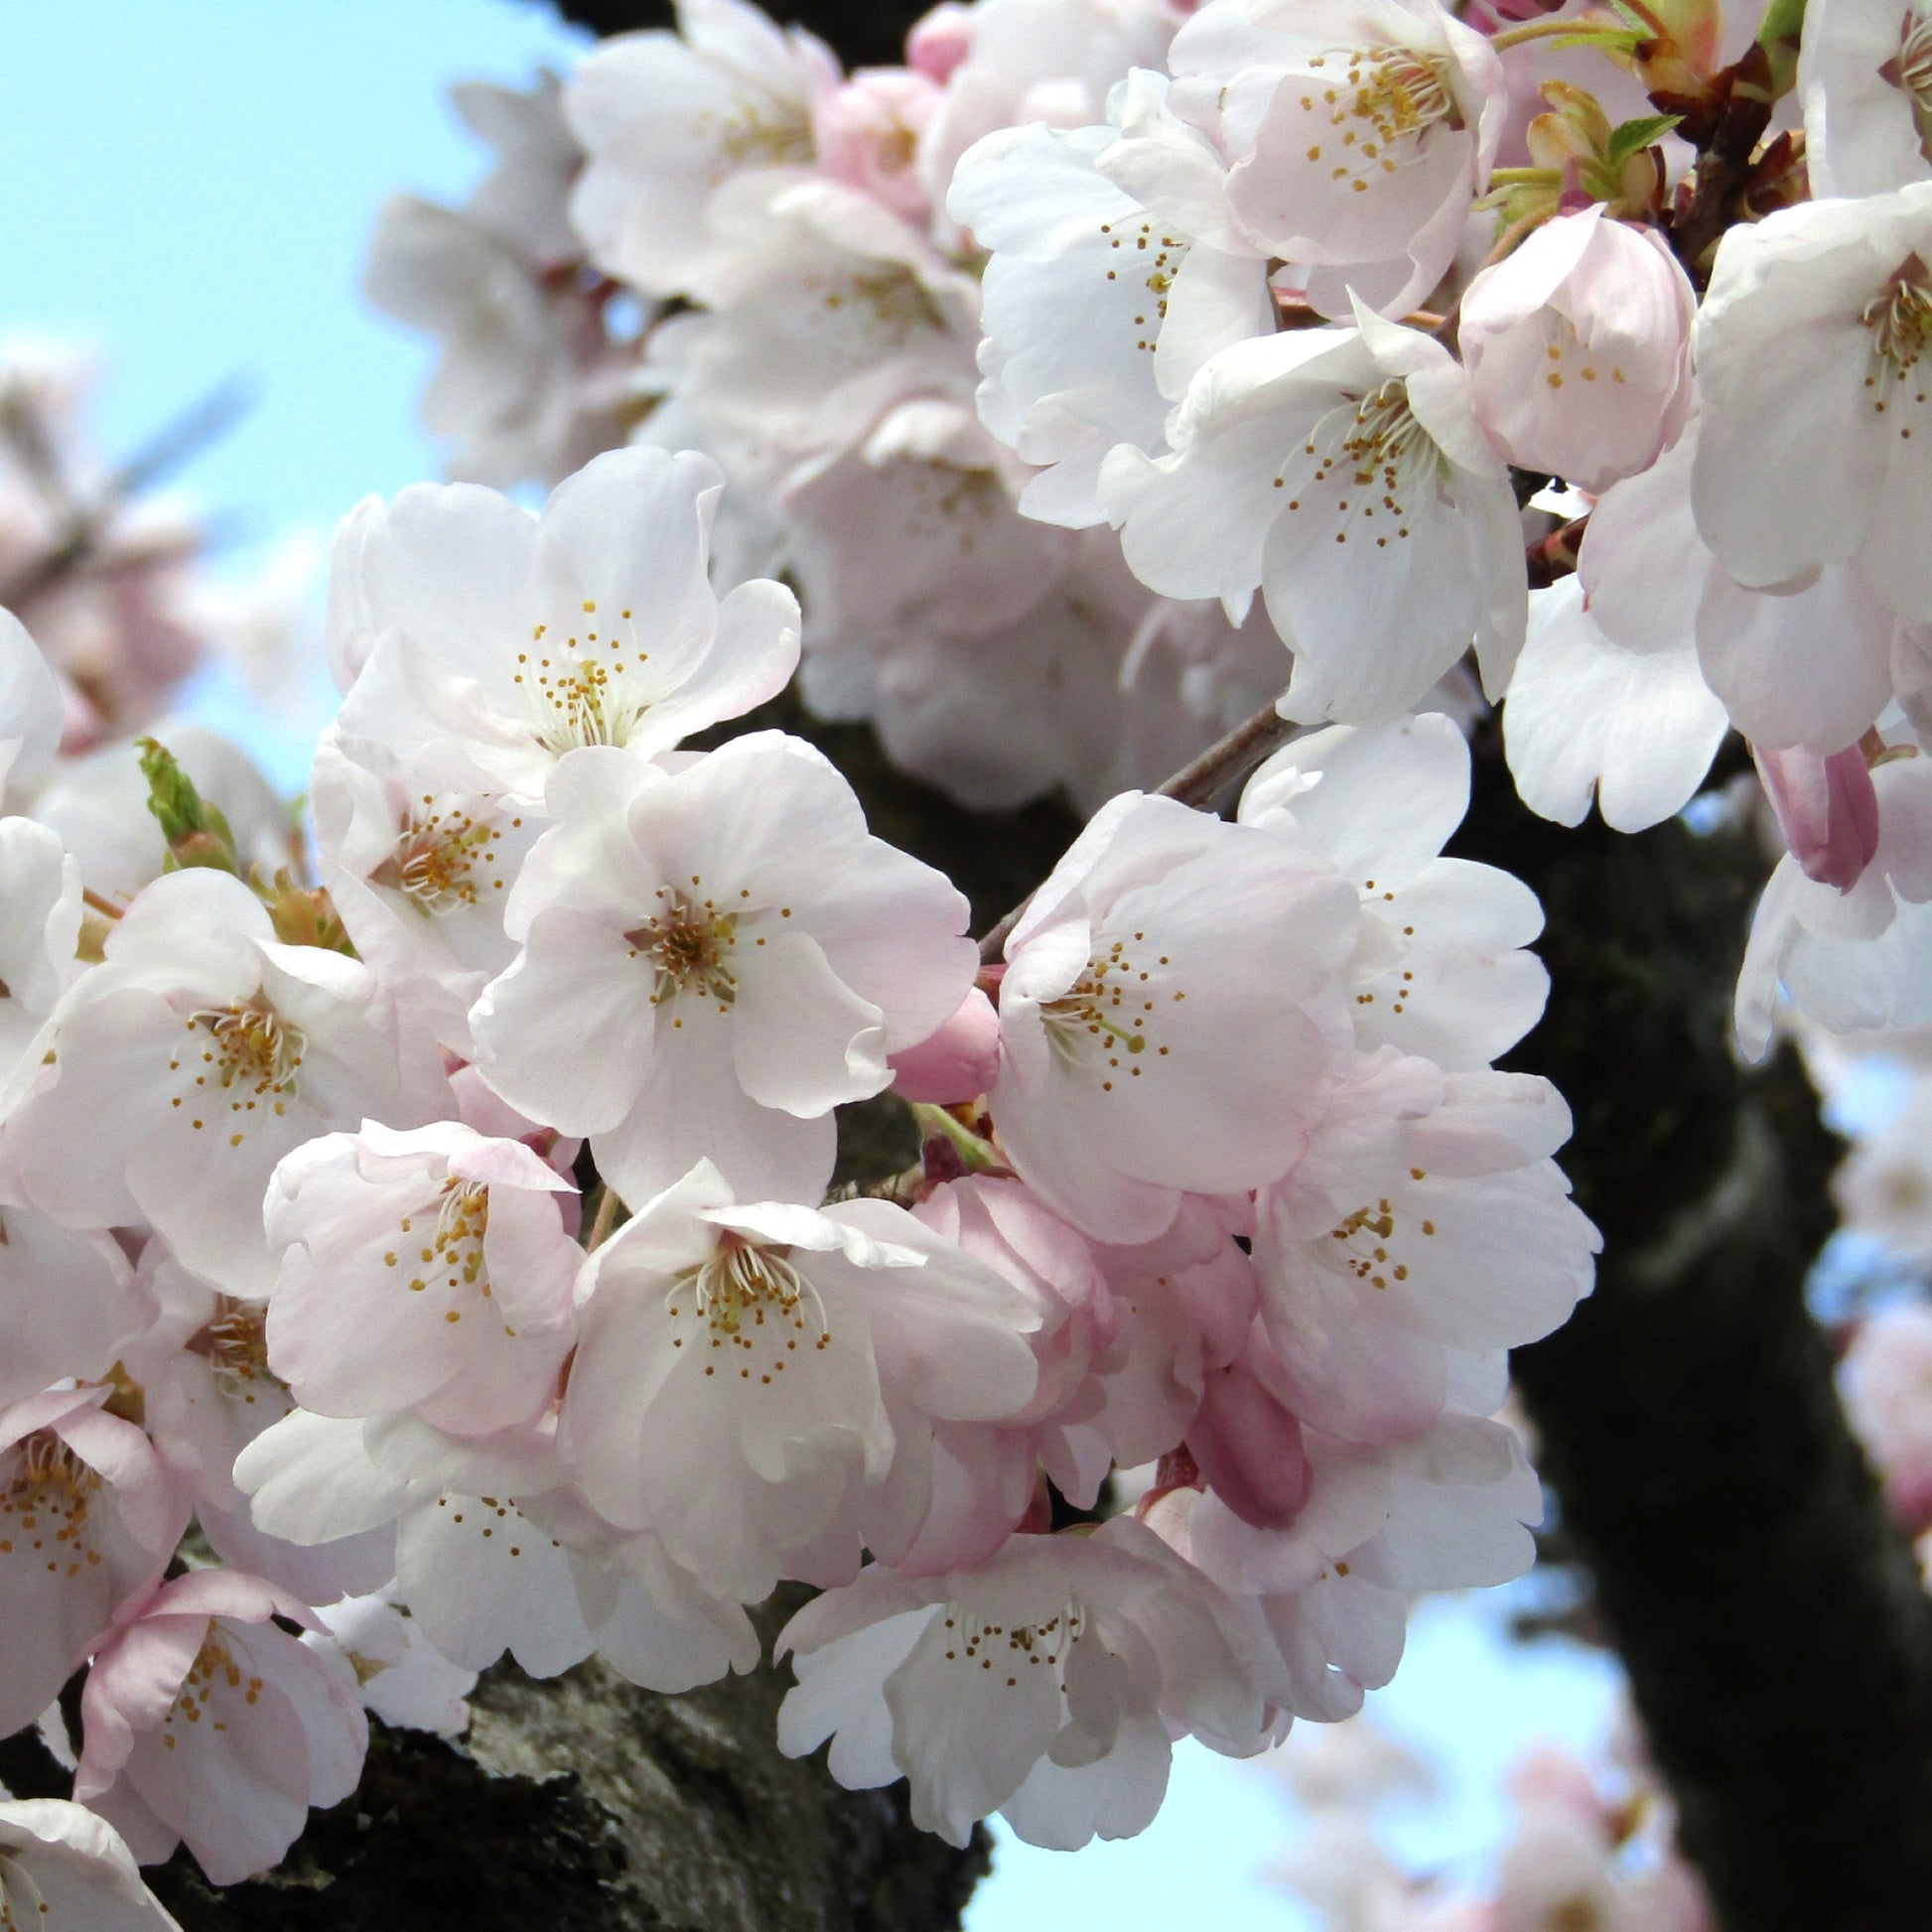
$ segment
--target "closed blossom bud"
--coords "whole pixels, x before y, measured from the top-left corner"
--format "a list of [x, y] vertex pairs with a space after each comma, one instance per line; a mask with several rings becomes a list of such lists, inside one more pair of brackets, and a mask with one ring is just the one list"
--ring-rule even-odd
[[1878, 850], [1880, 808], [1862, 747], [1855, 745], [1825, 759], [1801, 748], [1783, 751], [1754, 746], [1752, 756], [1788, 849], [1808, 877], [1848, 892], [1858, 881]]
[[821, 168], [829, 177], [865, 194], [909, 221], [922, 222], [930, 213], [926, 191], [915, 165], [920, 134], [943, 98], [940, 87], [922, 72], [888, 69], [862, 71], [814, 104], [814, 128]]
[[1511, 255], [1476, 275], [1463, 299], [1459, 339], [1477, 418], [1504, 454], [1522, 468], [1556, 474], [1587, 489], [1596, 490], [1648, 467], [1681, 431], [1690, 402], [1689, 340], [1697, 298], [1684, 272], [1658, 234], [1607, 218], [1600, 205], [1547, 221]]

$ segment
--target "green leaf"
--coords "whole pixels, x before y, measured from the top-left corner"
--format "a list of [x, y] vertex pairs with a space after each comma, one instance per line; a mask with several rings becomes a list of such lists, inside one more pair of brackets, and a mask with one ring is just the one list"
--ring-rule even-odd
[[1647, 147], [1679, 125], [1682, 117], [1677, 115], [1659, 114], [1634, 118], [1618, 125], [1612, 130], [1607, 144], [1606, 157], [1611, 167], [1617, 170], [1632, 155]]

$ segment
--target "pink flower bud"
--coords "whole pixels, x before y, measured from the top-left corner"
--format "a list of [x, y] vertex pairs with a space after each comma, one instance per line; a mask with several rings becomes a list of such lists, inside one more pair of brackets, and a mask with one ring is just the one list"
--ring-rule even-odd
[[971, 9], [955, 0], [943, 0], [910, 28], [906, 42], [906, 57], [909, 68], [941, 87], [970, 54], [975, 26]]
[[1801, 748], [1787, 750], [1752, 747], [1757, 769], [1787, 847], [1808, 877], [1849, 892], [1875, 855], [1879, 840], [1879, 803], [1862, 748], [1856, 744], [1827, 758]]
[[916, 166], [919, 136], [943, 98], [940, 87], [924, 74], [902, 69], [863, 69], [817, 103], [814, 114], [817, 153], [821, 168], [830, 178], [867, 195], [909, 221], [922, 222], [930, 215], [930, 206]]
[[1558, 475], [1584, 489], [1597, 490], [1648, 468], [1682, 430], [1691, 397], [1689, 340], [1697, 299], [1683, 270], [1657, 233], [1606, 217], [1600, 204], [1547, 221], [1507, 258], [1477, 274], [1462, 300], [1459, 340], [1477, 418], [1505, 457], [1524, 468]]
[[1186, 1447], [1214, 1493], [1240, 1518], [1256, 1528], [1283, 1528], [1292, 1523], [1307, 1497], [1311, 1478], [1298, 1419], [1266, 1390], [1243, 1358], [1206, 1375], [1201, 1409], [1187, 1430]]
[[989, 1090], [999, 1074], [999, 1020], [986, 994], [974, 987], [953, 1016], [935, 1033], [916, 1045], [890, 1056], [895, 1090], [904, 1100], [947, 1105], [973, 1100]]

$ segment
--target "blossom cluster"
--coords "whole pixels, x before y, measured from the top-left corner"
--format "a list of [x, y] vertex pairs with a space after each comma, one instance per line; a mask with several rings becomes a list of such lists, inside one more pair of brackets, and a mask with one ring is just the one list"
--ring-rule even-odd
[[[391, 307], [440, 329], [448, 353], [426, 407], [458, 430], [460, 471], [504, 462], [551, 480], [556, 436], [504, 425], [594, 411], [619, 381], [639, 439], [708, 450], [733, 478], [737, 560], [789, 575], [812, 613], [801, 689], [824, 716], [870, 719], [893, 759], [980, 806], [1063, 785], [1088, 809], [1125, 784], [1148, 784], [1286, 684], [1286, 716], [1377, 726], [1420, 704], [1473, 705], [1465, 657], [1504, 712], [1509, 760], [1526, 803], [1550, 817], [1642, 830], [1686, 805], [1732, 726], [1749, 742], [1788, 852], [1759, 910], [1737, 996], [1739, 1041], [1761, 1055], [1780, 1000], [1837, 1032], [1932, 1019], [1926, 770], [1932, 583], [1917, 534], [1931, 472], [1919, 365], [1932, 325], [1932, 187], [1923, 21], [1872, 0], [1817, 0], [1798, 50], [1783, 14], [1725, 19], [1712, 0], [1666, 11], [1323, 0], [988, 0], [939, 6], [911, 31], [904, 67], [842, 74], [827, 49], [738, 0], [688, 0], [678, 33], [627, 34], [596, 47], [566, 80], [469, 118], [498, 140], [503, 163], [432, 247], [393, 208], [376, 240], [370, 282]], [[624, 292], [626, 374], [556, 351], [470, 254], [516, 231], [518, 304], [545, 288]], [[1745, 159], [1725, 182], [1703, 162], [1719, 122]]]
[[[764, 729], [687, 747], [782, 688], [799, 658], [798, 603], [770, 579], [714, 589], [710, 537], [723, 480], [707, 457], [641, 446], [599, 456], [532, 513], [480, 484], [417, 485], [345, 519], [332, 557], [330, 658], [345, 691], [313, 772], [314, 863], [271, 841], [244, 787], [204, 789], [158, 742], [134, 748], [159, 856], [103, 892], [36, 807], [60, 788], [58, 686], [23, 628], [4, 629], [7, 777], [0, 1245], [0, 1731], [38, 1719], [85, 1663], [74, 1791], [145, 1863], [186, 1844], [217, 1882], [262, 1869], [357, 1778], [368, 1707], [411, 1723], [455, 1723], [470, 1676], [506, 1652], [540, 1676], [597, 1653], [636, 1683], [677, 1692], [759, 1660], [749, 1610], [788, 1578], [823, 1590], [779, 1636], [796, 1673], [779, 1735], [853, 1785], [909, 1778], [914, 1818], [958, 1842], [990, 1810], [1051, 1846], [1140, 1830], [1158, 1808], [1175, 1736], [1253, 1753], [1299, 1717], [1338, 1718], [1395, 1669], [1410, 1589], [1500, 1581], [1528, 1565], [1539, 1492], [1498, 1407], [1507, 1348], [1556, 1326], [1589, 1285], [1595, 1238], [1552, 1161], [1569, 1117], [1547, 1082], [1489, 1070], [1542, 1010], [1535, 898], [1505, 874], [1441, 855], [1467, 802], [1468, 749], [1442, 714], [1307, 735], [1254, 770], [1230, 819], [1139, 791], [1108, 800], [985, 962], [949, 881], [872, 835], [848, 781], [804, 740]], [[831, 1193], [837, 1108], [890, 1090], [913, 1106], [927, 1141], [919, 1166], [859, 1195]], [[1139, 1501], [1095, 1526], [1093, 1517], [1115, 1467], [1143, 1469]]]

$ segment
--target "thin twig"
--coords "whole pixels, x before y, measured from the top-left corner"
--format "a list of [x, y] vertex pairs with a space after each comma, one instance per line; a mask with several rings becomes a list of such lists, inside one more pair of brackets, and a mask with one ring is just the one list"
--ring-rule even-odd
[[[162, 430], [109, 477], [93, 499], [67, 511], [59, 540], [0, 589], [0, 605], [12, 610], [48, 590], [89, 558], [114, 517], [127, 502], [227, 431], [253, 403], [253, 387], [240, 377], [230, 377]], [[9, 425], [9, 434], [19, 443], [19, 425]]]
[[[1254, 767], [1302, 730], [1301, 725], [1282, 717], [1273, 704], [1258, 711], [1158, 787], [1158, 794], [1200, 809], [1205, 806], [1228, 785]], [[1001, 956], [1005, 944], [1033, 898], [1032, 893], [994, 925], [980, 942], [981, 959], [992, 962]]]
[[622, 1204], [615, 1190], [605, 1183], [602, 1188], [589, 1233], [585, 1243], [587, 1252], [594, 1252], [608, 1239], [614, 1230]]

